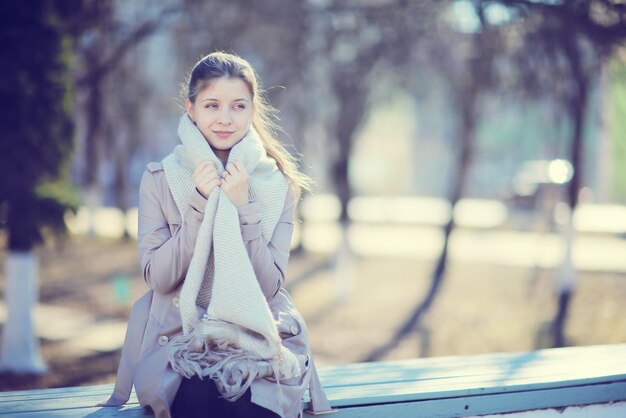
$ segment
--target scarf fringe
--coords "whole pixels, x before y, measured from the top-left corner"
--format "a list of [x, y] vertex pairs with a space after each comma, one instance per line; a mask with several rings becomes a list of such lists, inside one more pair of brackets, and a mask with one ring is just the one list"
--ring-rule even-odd
[[239, 333], [243, 331], [240, 326], [215, 319], [209, 319], [205, 317], [192, 332], [173, 338], [170, 343], [169, 356], [169, 361], [173, 369], [183, 377], [190, 378], [195, 375], [201, 378], [208, 377], [214, 381], [223, 397], [230, 401], [235, 401], [243, 395], [257, 378], [273, 377], [279, 385], [281, 380], [300, 376], [302, 372], [296, 356], [279, 342], [280, 350], [275, 355], [268, 359], [262, 358], [250, 352], [246, 352], [229, 338], [234, 332]]

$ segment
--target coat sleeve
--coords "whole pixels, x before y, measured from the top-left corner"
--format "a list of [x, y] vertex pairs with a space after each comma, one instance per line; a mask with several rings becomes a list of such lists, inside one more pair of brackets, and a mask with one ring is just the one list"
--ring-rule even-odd
[[269, 242], [262, 236], [260, 212], [257, 202], [253, 202], [246, 205], [238, 206], [238, 210], [243, 241], [263, 293], [268, 300], [272, 298], [284, 284], [290, 250], [290, 246], [293, 232], [296, 201], [295, 194], [290, 190], [285, 200], [285, 206]]
[[163, 207], [163, 201], [167, 190], [160, 190], [155, 177], [164, 173], [158, 169], [151, 170], [149, 165], [149, 169], [144, 172], [140, 185], [140, 193], [138, 215], [138, 239], [139, 255], [144, 278], [150, 288], [159, 293], [169, 293], [177, 287], [185, 276], [189, 266], [198, 233], [203, 217], [204, 206], [201, 204], [206, 201], [199, 195], [192, 198], [182, 220], [180, 227], [171, 232]]

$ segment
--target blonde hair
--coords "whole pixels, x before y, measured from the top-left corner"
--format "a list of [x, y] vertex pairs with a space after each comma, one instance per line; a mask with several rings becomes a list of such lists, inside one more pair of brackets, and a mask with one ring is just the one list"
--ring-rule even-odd
[[274, 159], [278, 167], [288, 180], [297, 199], [299, 199], [304, 190], [311, 191], [312, 187], [312, 180], [299, 170], [296, 158], [286, 150], [280, 142], [277, 133], [281, 130], [276, 122], [278, 112], [267, 100], [264, 92], [260, 86], [259, 79], [252, 67], [247, 61], [233, 54], [219, 51], [207, 55], [197, 62], [190, 73], [186, 86], [185, 96], [194, 104], [197, 94], [213, 80], [221, 77], [238, 78], [245, 82], [251, 93], [253, 101], [253, 113], [252, 124], [259, 136], [269, 157]]

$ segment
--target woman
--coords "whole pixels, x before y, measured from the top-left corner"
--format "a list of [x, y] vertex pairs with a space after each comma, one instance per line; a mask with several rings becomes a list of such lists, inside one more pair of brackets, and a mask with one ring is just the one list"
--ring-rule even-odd
[[308, 344], [305, 324], [283, 287], [293, 227], [295, 205], [308, 181], [274, 135], [273, 110], [263, 99], [255, 74], [248, 62], [231, 54], [216, 52], [206, 56], [194, 66], [187, 84], [186, 112], [181, 116], [178, 132], [181, 144], [160, 163], [149, 163], [141, 181], [139, 211], [139, 250], [144, 277], [151, 290], [133, 305], [119, 368], [115, 391], [106, 405], [118, 405], [126, 402], [133, 382], [141, 405], [151, 408], [158, 417], [274, 417], [293, 418], [301, 416], [303, 392], [309, 387], [314, 411], [329, 411], [330, 407], [320, 387]]

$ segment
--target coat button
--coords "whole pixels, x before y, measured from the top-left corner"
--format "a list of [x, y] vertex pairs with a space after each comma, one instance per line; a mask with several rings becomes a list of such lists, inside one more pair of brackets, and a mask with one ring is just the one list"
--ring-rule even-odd
[[172, 298], [172, 304], [175, 308], [179, 308], [180, 306], [180, 298], [177, 296], [176, 296]]
[[167, 336], [163, 335], [158, 338], [158, 344], [162, 346], [166, 345], [168, 343], [169, 339]]
[[290, 327], [290, 331], [294, 336], [299, 334], [300, 330], [298, 326], [299, 325], [293, 324]]

